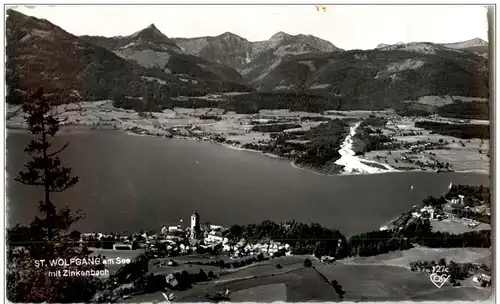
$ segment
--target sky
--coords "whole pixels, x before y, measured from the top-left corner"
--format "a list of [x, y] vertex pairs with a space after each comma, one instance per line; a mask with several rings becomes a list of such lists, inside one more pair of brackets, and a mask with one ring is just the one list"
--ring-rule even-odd
[[310, 34], [329, 41], [338, 47], [345, 49], [371, 49], [382, 43], [389, 44], [414, 42], [418, 41], [441, 43], [455, 42], [478, 38], [488, 41], [486, 7], [478, 5], [356, 5], [347, 6], [326, 5], [326, 10], [317, 10], [314, 5], [153, 5], [146, 6], [128, 5], [81, 5], [61, 6], [19, 6], [15, 9], [27, 15], [46, 19], [74, 35], [127, 36], [152, 24], [169, 37], [185, 37], [216, 36], [229, 31], [251, 41], [267, 40], [274, 34], [281, 31], [294, 35], [299, 34]]

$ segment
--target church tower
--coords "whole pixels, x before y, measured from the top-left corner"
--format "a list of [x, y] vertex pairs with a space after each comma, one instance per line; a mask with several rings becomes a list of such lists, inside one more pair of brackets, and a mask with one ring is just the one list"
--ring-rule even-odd
[[199, 215], [195, 210], [191, 216], [191, 229], [190, 238], [193, 239], [197, 239], [197, 237], [200, 231], [200, 219]]

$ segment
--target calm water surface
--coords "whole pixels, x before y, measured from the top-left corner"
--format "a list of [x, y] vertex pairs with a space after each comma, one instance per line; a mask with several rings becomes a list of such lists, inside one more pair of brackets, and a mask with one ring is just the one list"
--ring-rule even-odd
[[[200, 213], [201, 220], [224, 225], [256, 223], [267, 219], [275, 221], [294, 220], [307, 223], [315, 222], [337, 229], [347, 235], [376, 229], [431, 194], [437, 196], [446, 191], [449, 183], [476, 184], [489, 185], [489, 176], [480, 174], [411, 172], [360, 176], [324, 176], [293, 168], [287, 160], [267, 157], [259, 153], [233, 150], [211, 143], [129, 135], [118, 131], [87, 131], [79, 133], [58, 135], [53, 145], [58, 147], [67, 142], [71, 143], [61, 156], [63, 164], [70, 165], [81, 180], [75, 187], [54, 197], [54, 203], [82, 209], [87, 216], [74, 226], [81, 231], [137, 231], [141, 229], [159, 229], [164, 224], [187, 223], [194, 208]], [[8, 224], [29, 223], [37, 213], [36, 203], [42, 196], [40, 190], [17, 183], [13, 179], [29, 157], [22, 151], [30, 138], [27, 134], [9, 133], [7, 139], [7, 178]]]

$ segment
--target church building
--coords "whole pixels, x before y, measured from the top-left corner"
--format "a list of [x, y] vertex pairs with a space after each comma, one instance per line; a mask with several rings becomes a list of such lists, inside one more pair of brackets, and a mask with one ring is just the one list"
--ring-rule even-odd
[[201, 230], [200, 227], [200, 219], [199, 215], [195, 210], [191, 216], [190, 237], [192, 240], [196, 240], [197, 239], [199, 235]]

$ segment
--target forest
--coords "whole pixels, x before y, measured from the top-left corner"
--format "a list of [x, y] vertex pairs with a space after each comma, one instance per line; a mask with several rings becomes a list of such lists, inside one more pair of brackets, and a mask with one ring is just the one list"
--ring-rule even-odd
[[437, 112], [440, 116], [452, 118], [470, 119], [489, 120], [490, 116], [490, 106], [489, 102], [459, 102], [455, 101], [455, 102], [451, 104], [445, 105], [439, 108]]
[[474, 138], [483, 139], [490, 139], [490, 130], [489, 125], [475, 124], [457, 124], [445, 123], [426, 121], [417, 121], [414, 126], [418, 128], [423, 128], [431, 131], [437, 134], [456, 137], [462, 139], [470, 139]]

